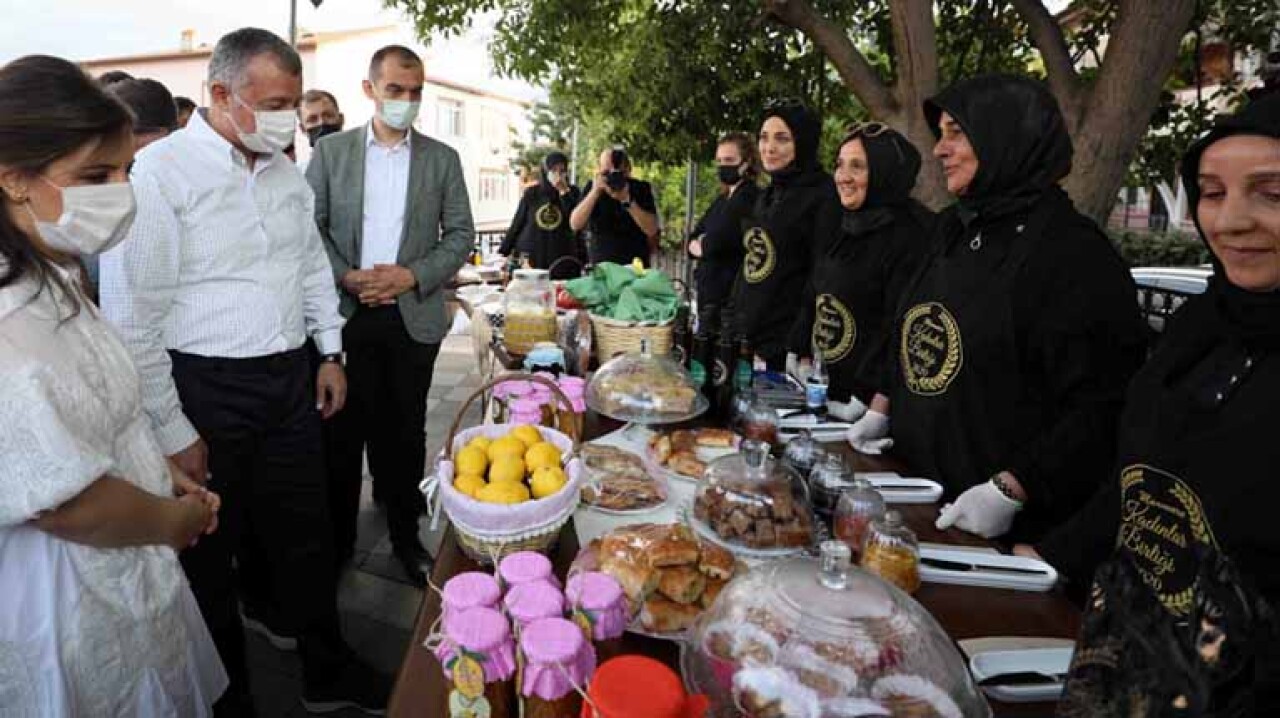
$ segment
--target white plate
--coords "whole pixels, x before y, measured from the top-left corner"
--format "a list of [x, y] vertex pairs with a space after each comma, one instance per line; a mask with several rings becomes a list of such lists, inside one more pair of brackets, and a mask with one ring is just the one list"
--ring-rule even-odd
[[[888, 504], [929, 504], [936, 503], [943, 493], [943, 487], [937, 482], [922, 478], [904, 477], [892, 472], [857, 472], [856, 477], [867, 479], [882, 495]], [[883, 487], [887, 485], [909, 487], [888, 489]]]
[[[1058, 573], [1050, 564], [1039, 560], [1020, 556], [981, 553], [967, 550], [945, 548], [921, 547], [920, 557], [975, 565], [977, 570], [956, 570], [939, 568], [920, 563], [921, 580], [936, 583], [1040, 592], [1050, 591], [1057, 582]], [[1038, 573], [1018, 573], [982, 570], [983, 566], [1034, 570]]]
[[[1064, 674], [1068, 671], [1073, 653], [1074, 647], [1034, 648], [1015, 650], [995, 650], [978, 652], [970, 658], [970, 669], [976, 682], [998, 675], [1020, 672], [1038, 672], [1050, 675]], [[981, 689], [990, 697], [996, 700], [1012, 703], [1060, 700], [1064, 686], [1061, 682], [1029, 685], [986, 686]]]

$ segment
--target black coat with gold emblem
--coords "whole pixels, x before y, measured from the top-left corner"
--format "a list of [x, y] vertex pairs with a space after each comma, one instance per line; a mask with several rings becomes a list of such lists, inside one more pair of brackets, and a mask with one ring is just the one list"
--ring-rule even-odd
[[579, 237], [569, 226], [569, 217], [580, 196], [578, 189], [571, 186], [569, 192], [562, 194], [545, 180], [525, 191], [499, 251], [506, 257], [514, 253], [528, 255], [532, 268], [547, 269], [560, 258], [567, 256], [576, 258], [578, 262], [561, 262], [553, 273], [552, 279], [579, 277], [581, 264], [585, 259], [585, 252]]
[[[1094, 581], [1061, 715], [1115, 716], [1148, 715], [1236, 717], [1280, 715], [1280, 534], [1274, 527], [1280, 484], [1280, 443], [1274, 439], [1280, 415], [1280, 291], [1254, 291], [1235, 286], [1218, 258], [1207, 291], [1183, 304], [1152, 357], [1132, 382], [1121, 419], [1117, 467], [1107, 484], [1083, 510], [1036, 546], [1043, 556], [1078, 585]], [[1210, 144], [1240, 133], [1280, 139], [1280, 95], [1272, 95], [1221, 121], [1185, 157], [1181, 173], [1194, 209], [1199, 206], [1200, 158]]]
[[814, 260], [839, 233], [842, 209], [830, 174], [814, 170], [772, 185], [763, 191], [753, 216], [744, 221], [743, 247], [745, 253], [737, 284], [734, 311], [737, 324], [748, 339], [754, 351], [776, 367], [785, 356], [793, 325], [802, 306]]
[[846, 403], [851, 395], [866, 405], [883, 385], [886, 332], [905, 286], [923, 259], [934, 215], [915, 203], [879, 208], [875, 221], [846, 227], [815, 261], [809, 291], [791, 336], [791, 352], [808, 357], [816, 346], [825, 361], [830, 380], [829, 399]]
[[961, 82], [927, 103], [924, 112], [936, 131], [944, 110], [960, 124], [978, 159], [976, 172], [956, 204], [941, 213], [926, 263], [904, 294], [893, 340], [895, 377], [890, 390], [894, 450], [923, 475], [943, 483], [946, 501], [1002, 471], [1013, 473], [1029, 498], [1015, 520], [1008, 540], [1034, 540], [1071, 515], [1090, 498], [1108, 472], [1115, 455], [1115, 426], [1128, 382], [1145, 357], [1146, 331], [1136, 299], [1136, 288], [1124, 262], [1095, 223], [1078, 212], [1058, 183], [1071, 169], [1072, 145], [1056, 101], [1043, 84], [1023, 77], [992, 75]]

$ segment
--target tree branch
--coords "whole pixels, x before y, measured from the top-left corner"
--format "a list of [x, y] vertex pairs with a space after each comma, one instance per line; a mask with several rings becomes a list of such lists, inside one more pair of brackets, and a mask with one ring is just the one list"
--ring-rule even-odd
[[1042, 57], [1047, 72], [1049, 86], [1061, 104], [1070, 128], [1074, 127], [1081, 109], [1083, 91], [1062, 29], [1058, 22], [1040, 0], [1010, 0], [1013, 6], [1028, 27], [1030, 38]]
[[922, 100], [935, 94], [938, 88], [938, 66], [936, 33], [932, 0], [896, 0], [890, 2], [891, 20], [893, 32], [897, 79], [896, 95], [899, 103], [913, 114], [920, 114]]
[[851, 42], [844, 30], [816, 12], [808, 0], [762, 0], [764, 11], [781, 22], [800, 31], [810, 38], [832, 63], [846, 86], [850, 88], [872, 115], [879, 118], [887, 118], [897, 114], [899, 107], [892, 93], [866, 58]]

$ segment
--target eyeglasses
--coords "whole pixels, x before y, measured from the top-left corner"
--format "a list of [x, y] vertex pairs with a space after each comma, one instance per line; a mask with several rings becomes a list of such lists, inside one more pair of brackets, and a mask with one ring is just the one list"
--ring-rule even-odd
[[875, 121], [850, 124], [846, 128], [846, 137], [850, 139], [857, 137], [866, 137], [871, 138], [876, 137], [892, 130], [889, 125]]

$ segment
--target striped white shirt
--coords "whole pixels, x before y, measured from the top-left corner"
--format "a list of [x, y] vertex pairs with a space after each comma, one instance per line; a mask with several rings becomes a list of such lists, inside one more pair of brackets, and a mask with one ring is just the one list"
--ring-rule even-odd
[[210, 357], [241, 358], [264, 356], [299, 348], [310, 334], [323, 354], [340, 352], [342, 320], [331, 267], [314, 221], [314, 194], [296, 167], [282, 153], [257, 157], [252, 170], [243, 155], [208, 124], [203, 110], [194, 114], [187, 127], [139, 152], [132, 173], [138, 211], [128, 239], [101, 258], [101, 302], [103, 312], [120, 330], [141, 375], [143, 404], [164, 452], [171, 455], [192, 444], [198, 435], [184, 415], [171, 375], [170, 350]]

